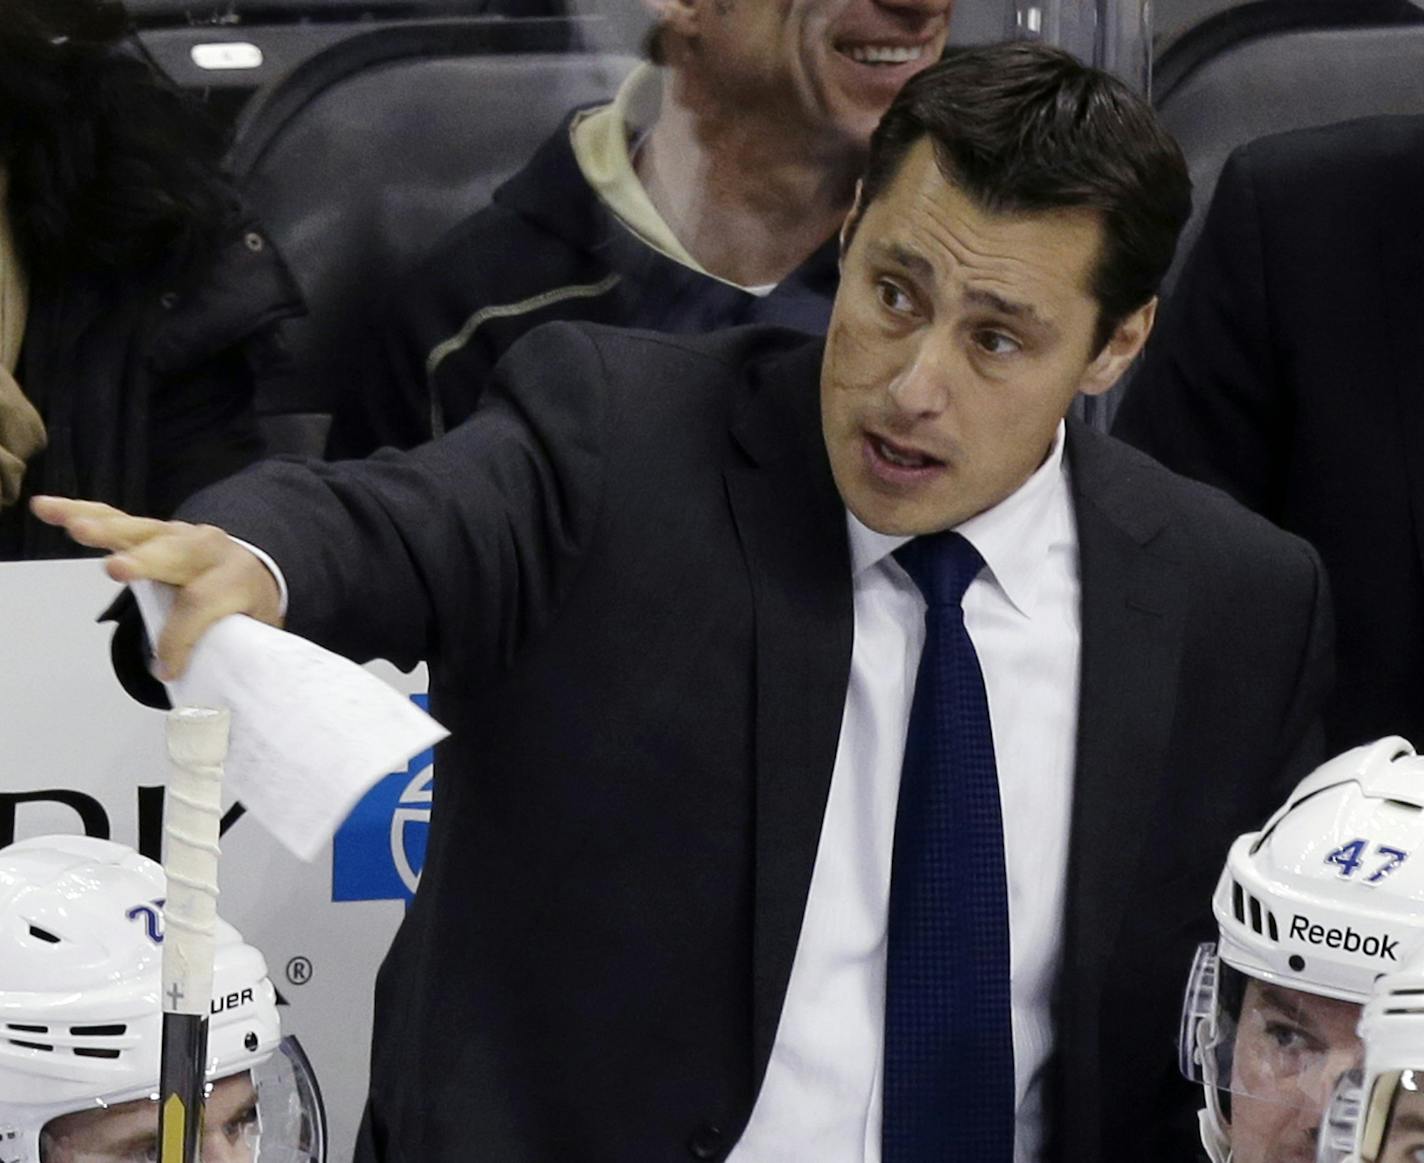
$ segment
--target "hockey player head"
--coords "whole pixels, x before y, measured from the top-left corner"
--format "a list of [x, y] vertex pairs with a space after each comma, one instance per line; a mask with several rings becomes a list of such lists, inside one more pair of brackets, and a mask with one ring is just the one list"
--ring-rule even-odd
[[[157, 1158], [157, 1092], [162, 1018], [159, 999], [164, 875], [159, 865], [118, 844], [81, 837], [47, 837], [0, 848], [0, 1163], [143, 1163]], [[319, 1092], [296, 1041], [281, 1036], [274, 991], [262, 955], [230, 926], [219, 920], [206, 1071], [209, 1084], [201, 1151], [205, 1163], [323, 1163], [325, 1128]]]
[[1201, 1122], [1203, 1143], [1216, 1163], [1315, 1163], [1322, 1115], [1341, 1076], [1361, 1063], [1362, 1049], [1355, 1027], [1377, 977], [1399, 967], [1424, 940], [1424, 760], [1405, 741], [1394, 737], [1342, 754], [1307, 777], [1261, 831], [1243, 835], [1233, 844], [1213, 901], [1220, 941], [1199, 948], [1186, 998], [1181, 1039], [1182, 1068], [1188, 1077], [1203, 1084], [1206, 1100]]
[[1365, 1046], [1364, 1068], [1350, 1072], [1341, 1080], [1321, 1130], [1319, 1163], [1417, 1163], [1424, 1158], [1424, 949], [1419, 950], [1402, 970], [1380, 978], [1364, 1011], [1358, 1030]]

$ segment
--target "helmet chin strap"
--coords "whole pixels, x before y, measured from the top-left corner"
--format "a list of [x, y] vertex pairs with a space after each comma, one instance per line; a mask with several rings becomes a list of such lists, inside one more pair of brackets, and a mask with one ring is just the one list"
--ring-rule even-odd
[[1231, 1147], [1219, 1101], [1217, 1066], [1215, 1050], [1219, 1033], [1213, 1017], [1202, 1017], [1197, 1026], [1197, 1052], [1200, 1056], [1203, 1074], [1203, 1084], [1206, 1106], [1199, 1113], [1199, 1130], [1202, 1143], [1211, 1163], [1231, 1163]]
[[1215, 1122], [1213, 1112], [1203, 1108], [1199, 1113], [1199, 1128], [1201, 1139], [1210, 1163], [1231, 1163], [1230, 1149]]

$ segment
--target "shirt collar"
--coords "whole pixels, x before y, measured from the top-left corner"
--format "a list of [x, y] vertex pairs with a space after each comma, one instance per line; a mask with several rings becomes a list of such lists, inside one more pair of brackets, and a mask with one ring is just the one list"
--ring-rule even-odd
[[[1019, 612], [1031, 618], [1037, 601], [1041, 569], [1051, 550], [1072, 537], [1072, 509], [1064, 452], [1065, 424], [1060, 421], [1048, 454], [1037, 470], [1016, 490], [1004, 500], [955, 527], [981, 554], [995, 583]], [[847, 510], [853, 576], [876, 565], [911, 538], [874, 532]]]

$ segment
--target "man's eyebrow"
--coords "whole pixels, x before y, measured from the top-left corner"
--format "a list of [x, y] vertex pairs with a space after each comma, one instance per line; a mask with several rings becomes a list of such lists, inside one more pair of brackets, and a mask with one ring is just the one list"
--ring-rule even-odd
[[[1049, 331], [1056, 329], [1031, 305], [1006, 299], [991, 291], [971, 287], [965, 294], [966, 301], [1016, 319], [1022, 320], [1031, 325]], [[935, 268], [925, 256], [899, 243], [875, 240], [870, 243], [870, 249], [883, 261], [888, 261], [903, 268], [912, 275], [927, 282], [934, 282]]]
[[1306, 1028], [1313, 1031], [1316, 1025], [1312, 1017], [1308, 1014], [1298, 998], [1294, 997], [1288, 992], [1268, 984], [1262, 984], [1259, 991], [1262, 1002]]
[[105, 1147], [104, 1151], [118, 1154], [128, 1154], [156, 1144], [158, 1139], [158, 1134], [156, 1129], [149, 1131], [135, 1131], [124, 1136], [117, 1142], [112, 1143]]
[[996, 293], [983, 289], [971, 288], [964, 293], [966, 301], [1014, 318], [1024, 320], [1041, 328], [1051, 328], [1051, 324], [1041, 316], [1033, 306], [1005, 299]]
[[871, 249], [883, 260], [887, 260], [902, 267], [915, 276], [931, 282], [934, 277], [934, 268], [932, 263], [922, 255], [898, 243], [875, 240], [870, 243]]

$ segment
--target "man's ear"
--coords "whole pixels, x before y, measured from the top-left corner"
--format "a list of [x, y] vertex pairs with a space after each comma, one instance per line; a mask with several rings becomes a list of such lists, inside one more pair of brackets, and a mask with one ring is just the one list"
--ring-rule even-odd
[[1079, 383], [1079, 391], [1086, 395], [1098, 395], [1104, 393], [1116, 383], [1141, 351], [1153, 327], [1158, 303], [1156, 296], [1121, 320], [1104, 346], [1088, 365]]
[[843, 264], [846, 253], [854, 235], [864, 211], [863, 200], [863, 180], [857, 179], [854, 197], [852, 206], [841, 226], [839, 234], [839, 252], [838, 261]]

